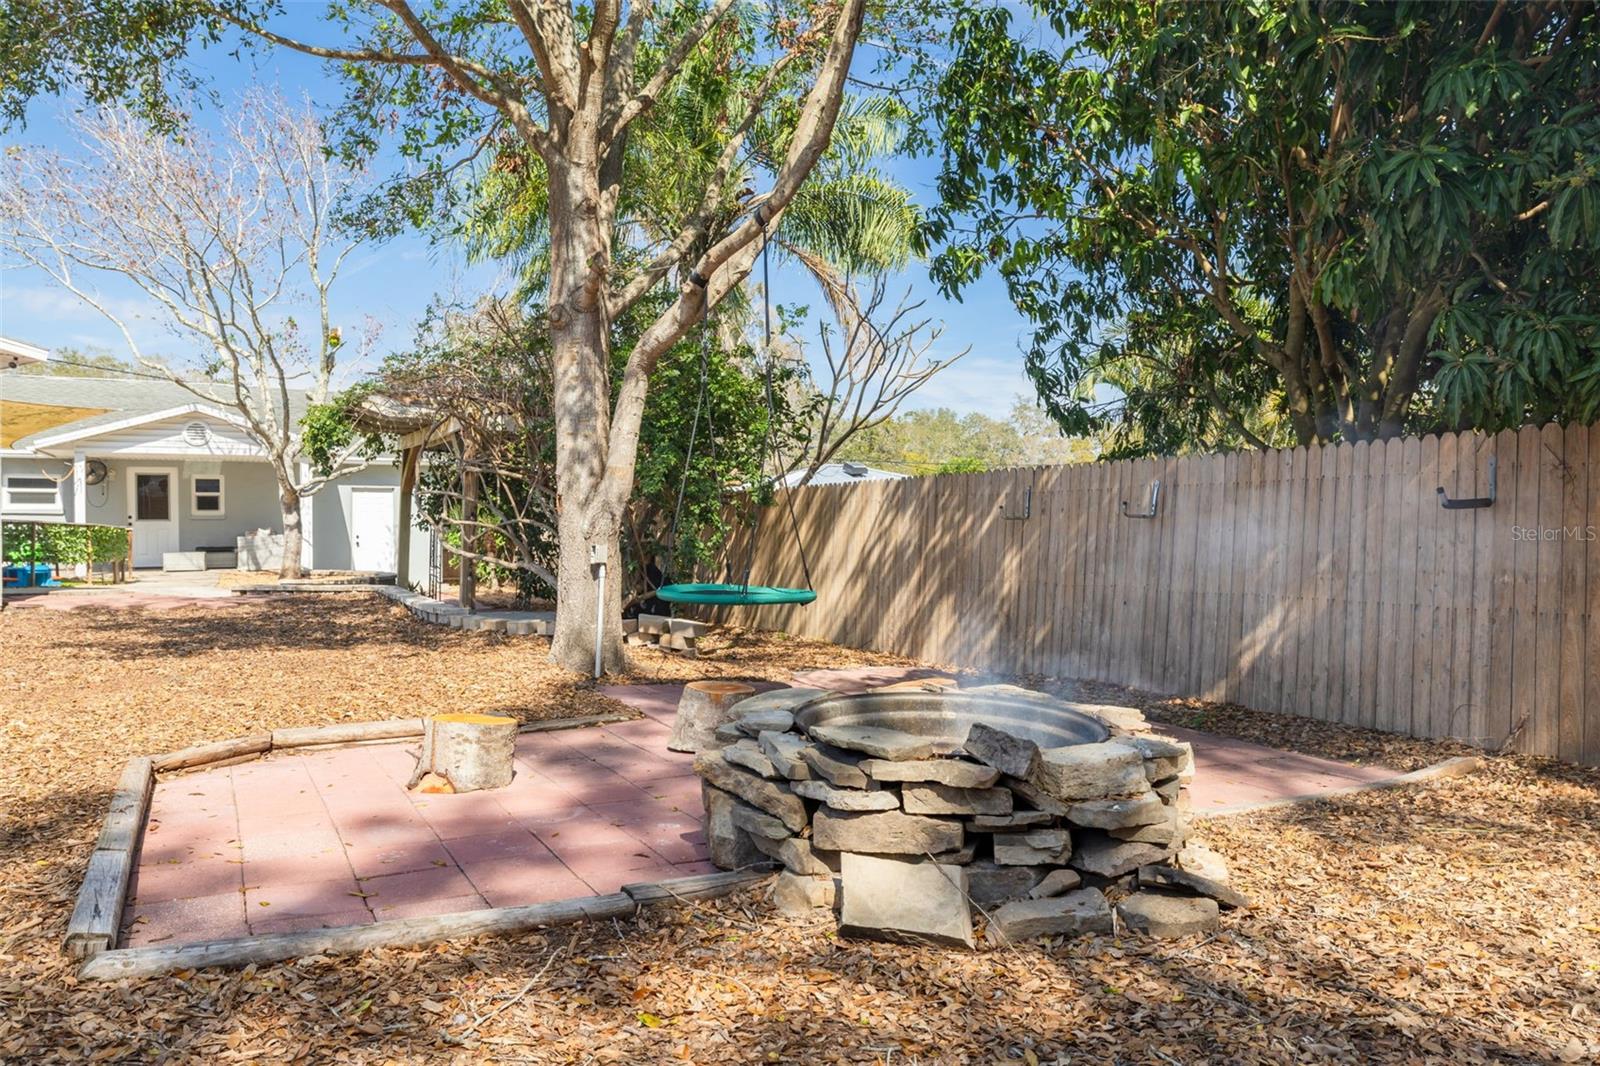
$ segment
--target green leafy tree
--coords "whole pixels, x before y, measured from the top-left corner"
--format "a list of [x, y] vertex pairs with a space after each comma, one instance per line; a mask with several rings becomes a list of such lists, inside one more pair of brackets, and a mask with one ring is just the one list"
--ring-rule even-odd
[[1592, 417], [1600, 412], [1600, 276], [1591, 268], [1600, 245], [1600, 14], [1593, 5], [1563, 2], [1380, 2], [1168, 4], [1142, 0], [1047, 0], [1034, 8], [1050, 32], [1019, 31], [1005, 9], [965, 3], [952, 18], [951, 53], [928, 108], [942, 141], [941, 204], [929, 220], [939, 280], [954, 291], [993, 267], [1036, 328], [1027, 366], [1050, 413], [1073, 432], [1097, 422], [1089, 385], [1102, 380], [1127, 390], [1122, 443], [1129, 451], [1383, 437], [1411, 430]]
[[[617, 582], [608, 582], [609, 602], [598, 605], [589, 559], [597, 547], [617, 572], [624, 512], [631, 497], [650, 382], [662, 358], [747, 277], [767, 230], [776, 230], [830, 143], [868, 5], [862, 0], [736, 5], [734, 0], [687, 0], [659, 4], [598, 0], [588, 7], [517, 0], [462, 0], [417, 6], [405, 0], [332, 2], [326, 19], [303, 37], [282, 31], [280, 0], [149, 0], [124, 10], [86, 0], [24, 0], [6, 7], [0, 26], [8, 41], [33, 42], [0, 50], [0, 107], [18, 115], [30, 96], [73, 86], [96, 101], [135, 95], [163, 111], [165, 76], [188, 44], [237, 38], [325, 58], [344, 74], [351, 90], [339, 124], [348, 150], [367, 153], [392, 132], [438, 185], [446, 185], [463, 161], [504, 138], [517, 142], [541, 162], [547, 176], [550, 261], [542, 306], [552, 350], [558, 513], [558, 613], [551, 658], [574, 669], [587, 669], [602, 615], [604, 668], [625, 669]], [[664, 120], [657, 108], [699, 70], [732, 88], [698, 160], [683, 161], [683, 210], [660, 221], [661, 239], [625, 228], [619, 212], [631, 185], [629, 142]], [[668, 296], [628, 353], [620, 374], [614, 368], [611, 325], [646, 300]], [[764, 122], [788, 131], [768, 158], [747, 166]], [[899, 17], [893, 7], [874, 7], [876, 29]], [[389, 205], [397, 216], [413, 202], [400, 198]]]

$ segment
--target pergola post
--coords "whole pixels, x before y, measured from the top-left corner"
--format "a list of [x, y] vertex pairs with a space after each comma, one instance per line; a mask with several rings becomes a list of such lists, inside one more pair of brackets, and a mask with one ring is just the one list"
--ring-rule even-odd
[[[76, 449], [73, 454], [72, 469], [73, 497], [73, 522], [81, 527], [87, 524], [87, 500], [86, 457], [83, 449]], [[77, 577], [92, 576], [92, 558], [88, 564], [81, 562], [74, 564], [74, 572]]]
[[413, 494], [416, 483], [421, 450], [420, 446], [405, 448], [402, 455], [397, 538], [396, 585], [402, 589], [411, 587], [410, 558], [412, 527]]

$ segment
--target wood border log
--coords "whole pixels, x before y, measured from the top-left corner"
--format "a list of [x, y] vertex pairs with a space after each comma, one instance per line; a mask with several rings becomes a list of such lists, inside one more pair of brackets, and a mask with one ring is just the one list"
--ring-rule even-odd
[[413, 718], [319, 726], [286, 728], [274, 730], [271, 735], [271, 749], [275, 750], [316, 745], [347, 743], [375, 740], [404, 739], [422, 736], [424, 731], [423, 718]]
[[154, 784], [153, 759], [138, 756], [128, 762], [112, 796], [110, 808], [85, 874], [63, 942], [63, 950], [74, 958], [90, 958], [114, 946]]
[[152, 769], [157, 772], [173, 770], [202, 765], [242, 755], [259, 755], [272, 749], [272, 736], [267, 734], [239, 737], [198, 745], [152, 757]]
[[444, 915], [382, 921], [371, 924], [238, 938], [179, 946], [106, 950], [92, 957], [78, 971], [82, 980], [115, 980], [148, 977], [203, 967], [240, 967], [252, 964], [263, 965], [311, 955], [347, 954], [378, 947], [416, 947], [456, 938], [524, 932], [531, 929], [589, 919], [625, 918], [644, 905], [719, 897], [769, 877], [770, 871], [740, 871], [671, 879], [664, 882], [630, 885], [619, 893], [582, 897], [510, 908], [487, 909]]

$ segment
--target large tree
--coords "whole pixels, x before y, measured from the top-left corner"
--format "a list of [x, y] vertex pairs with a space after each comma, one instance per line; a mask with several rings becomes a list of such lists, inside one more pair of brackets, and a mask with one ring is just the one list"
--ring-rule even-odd
[[1152, 0], [1042, 0], [1026, 33], [993, 5], [963, 5], [954, 19], [951, 62], [941, 69], [931, 114], [941, 136], [943, 205], [932, 224], [941, 281], [956, 290], [993, 266], [1037, 328], [1028, 364], [1043, 399], [1065, 426], [1080, 430], [1094, 421], [1090, 385], [1102, 379], [1128, 389], [1129, 450], [1380, 437], [1417, 429], [1503, 425], [1600, 413], [1600, 139], [1600, 16], [1591, 2], [1342, 2], [1157, 3]]
[[[5, 50], [0, 104], [17, 113], [26, 94], [75, 85], [94, 95], [137, 95], [160, 103], [164, 77], [185, 43], [237, 34], [339, 63], [354, 91], [344, 122], [358, 147], [399, 126], [405, 147], [443, 172], [442, 160], [458, 146], [479, 152], [505, 136], [518, 140], [546, 172], [550, 253], [544, 307], [552, 349], [559, 556], [555, 661], [582, 670], [593, 652], [596, 609], [591, 550], [618, 570], [620, 524], [632, 486], [650, 378], [661, 355], [746, 277], [767, 232], [776, 227], [829, 143], [866, 11], [865, 0], [745, 5], [729, 0], [600, 0], [585, 6], [518, 0], [463, 0], [416, 6], [404, 0], [331, 3], [326, 20], [304, 36], [275, 18], [284, 8], [274, 0], [152, 0], [126, 7], [75, 0], [24, 0], [8, 7], [0, 26], [12, 40], [49, 42]], [[710, 168], [694, 170], [681, 213], [662, 227], [663, 240], [619, 230], [617, 210], [625, 192], [629, 138], [648, 134], [655, 110], [696, 55], [708, 52], [714, 77], [737, 86], [717, 120]], [[631, 350], [613, 389], [609, 323], [664, 286], [674, 295]], [[753, 171], [743, 166], [755, 127], [779, 114], [789, 130], [780, 151]], [[624, 668], [617, 581], [607, 583], [605, 667]], [[762, 178], [760, 190], [741, 184], [749, 177]]]
[[[361, 175], [328, 156], [318, 120], [309, 109], [266, 94], [249, 94], [214, 134], [186, 125], [177, 137], [165, 137], [119, 106], [73, 120], [74, 153], [19, 146], [7, 152], [0, 177], [0, 245], [8, 260], [40, 269], [115, 326], [137, 364], [236, 414], [264, 451], [276, 479], [284, 538], [280, 575], [302, 575], [302, 500], [356, 465], [336, 455], [321, 474], [307, 469], [300, 451], [298, 390], [316, 404], [327, 398], [336, 370], [363, 347], [338, 327], [329, 297], [356, 239], [338, 229], [334, 216], [340, 201], [361, 187]], [[143, 350], [135, 322], [114, 289], [120, 283], [142, 294], [169, 330], [192, 343], [197, 357], [186, 361], [164, 361]]]

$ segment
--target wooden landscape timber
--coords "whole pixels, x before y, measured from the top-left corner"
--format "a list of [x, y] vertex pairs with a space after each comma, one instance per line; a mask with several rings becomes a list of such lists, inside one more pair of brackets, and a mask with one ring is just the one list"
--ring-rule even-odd
[[[63, 941], [63, 950], [72, 957], [90, 959], [113, 948], [118, 935], [128, 889], [148, 813], [157, 772], [191, 771], [254, 760], [276, 751], [381, 742], [395, 742], [424, 736], [423, 719], [417, 718], [284, 729], [265, 734], [207, 743], [156, 756], [142, 756], [130, 759], [115, 790]], [[633, 715], [617, 713], [523, 723], [516, 732], [539, 732], [593, 726], [632, 719]]]
[[120, 949], [101, 952], [86, 962], [77, 975], [83, 980], [113, 980], [148, 977], [198, 968], [261, 965], [305, 956], [347, 954], [377, 947], [413, 947], [458, 938], [514, 933], [578, 921], [629, 917], [642, 906], [723, 896], [771, 875], [767, 870], [698, 875], [660, 882], [624, 886], [621, 892], [527, 905], [385, 921], [362, 925], [254, 936], [168, 947]]
[[[1446, 739], [1600, 766], [1600, 423], [1331, 445], [808, 487], [793, 493], [800, 528], [829, 532], [811, 569], [819, 595], [814, 605], [719, 608], [719, 620], [928, 661], [1110, 683], [1427, 738]], [[739, 558], [755, 539], [751, 568], [778, 584], [802, 575], [783, 505], [738, 528], [731, 552]], [[1153, 517], [1145, 518], [1154, 482], [1161, 482]]]

